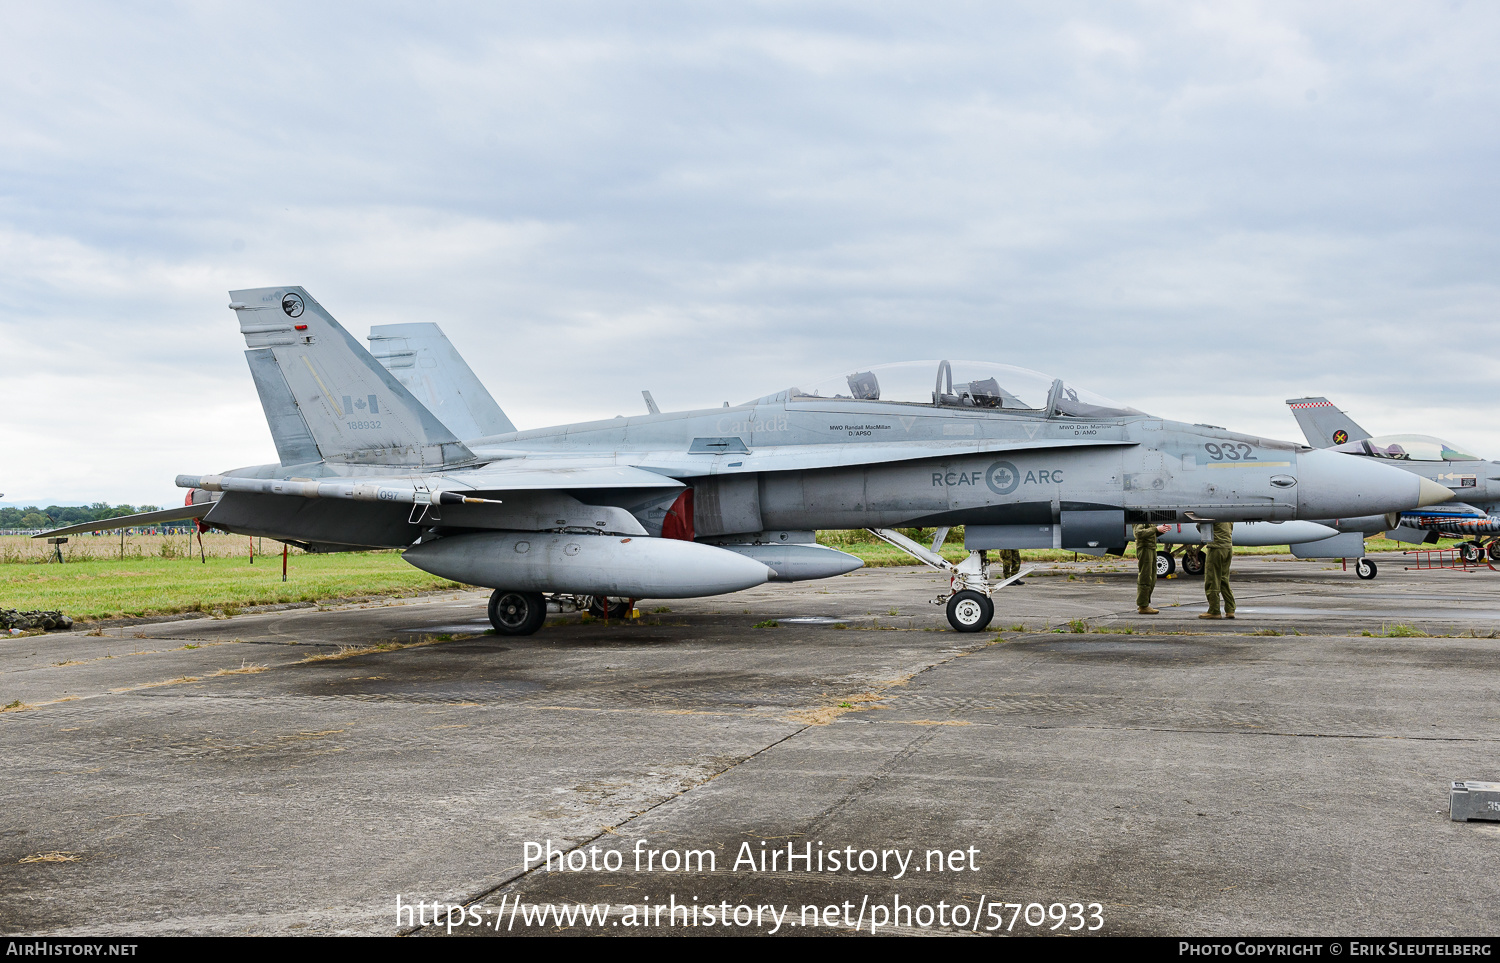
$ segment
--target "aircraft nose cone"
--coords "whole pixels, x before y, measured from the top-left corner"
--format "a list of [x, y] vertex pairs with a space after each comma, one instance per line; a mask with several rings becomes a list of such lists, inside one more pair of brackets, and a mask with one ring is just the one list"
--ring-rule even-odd
[[1416, 507], [1425, 507], [1452, 499], [1455, 495], [1451, 490], [1437, 483], [1425, 478], [1421, 478], [1419, 488], [1419, 499]]
[[1404, 511], [1452, 498], [1452, 494], [1442, 486], [1415, 474], [1371, 458], [1324, 450], [1298, 453], [1298, 519], [1350, 518]]

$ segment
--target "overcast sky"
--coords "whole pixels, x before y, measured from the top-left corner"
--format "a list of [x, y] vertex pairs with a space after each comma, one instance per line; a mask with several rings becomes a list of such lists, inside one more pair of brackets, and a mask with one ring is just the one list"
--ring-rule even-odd
[[301, 283], [360, 339], [374, 323], [438, 321], [520, 428], [644, 411], [641, 387], [668, 410], [722, 404], [875, 362], [940, 357], [1001, 361], [1051, 372], [1157, 415], [1300, 439], [1284, 399], [1325, 393], [1371, 431], [1428, 431], [1500, 458], [1497, 238], [1500, 7], [1492, 3], [861, 3], [3, 4], [0, 16], [0, 489], [6, 501], [43, 499], [178, 504], [172, 477], [276, 460], [227, 300], [228, 288]]

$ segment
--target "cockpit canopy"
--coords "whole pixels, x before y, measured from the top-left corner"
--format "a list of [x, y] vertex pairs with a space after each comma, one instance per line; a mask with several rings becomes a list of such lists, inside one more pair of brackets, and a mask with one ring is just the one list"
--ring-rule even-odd
[[1360, 441], [1351, 442], [1335, 447], [1335, 451], [1396, 460], [1433, 462], [1440, 461], [1480, 461], [1479, 457], [1464, 452], [1444, 440], [1432, 436], [1412, 434], [1399, 434], [1382, 436]]
[[1140, 411], [1036, 371], [997, 363], [943, 360], [907, 362], [876, 366], [804, 387], [795, 387], [750, 404], [783, 401], [793, 404], [827, 401], [864, 401], [962, 409], [996, 410], [1043, 417], [1099, 418], [1144, 414]]

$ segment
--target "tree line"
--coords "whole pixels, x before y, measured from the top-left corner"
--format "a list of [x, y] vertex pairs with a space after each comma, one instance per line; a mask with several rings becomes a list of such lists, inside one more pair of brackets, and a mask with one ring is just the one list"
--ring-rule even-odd
[[0, 529], [40, 529], [64, 527], [91, 521], [99, 521], [138, 513], [160, 510], [154, 505], [135, 506], [127, 504], [112, 506], [104, 502], [98, 502], [87, 506], [49, 506], [45, 508], [34, 506], [0, 508]]

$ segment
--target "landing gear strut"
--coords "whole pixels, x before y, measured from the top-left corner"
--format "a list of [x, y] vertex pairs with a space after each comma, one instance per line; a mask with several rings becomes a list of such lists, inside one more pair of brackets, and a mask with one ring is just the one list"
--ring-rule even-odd
[[971, 551], [966, 559], [956, 565], [937, 555], [938, 541], [931, 550], [892, 530], [886, 529], [868, 529], [872, 534], [929, 566], [950, 576], [950, 593], [933, 600], [938, 604], [945, 604], [948, 621], [955, 631], [967, 633], [983, 631], [994, 618], [994, 606], [991, 596], [992, 590], [1014, 582], [1032, 571], [1034, 566], [1026, 566], [1009, 578], [992, 585], [989, 580], [989, 563], [985, 552], [981, 550]]

